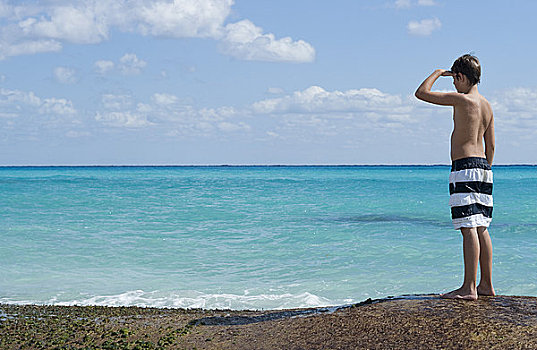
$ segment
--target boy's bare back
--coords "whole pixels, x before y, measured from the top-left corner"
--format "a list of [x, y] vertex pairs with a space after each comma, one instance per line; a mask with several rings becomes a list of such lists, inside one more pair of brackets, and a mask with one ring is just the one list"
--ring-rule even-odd
[[491, 122], [493, 117], [492, 109], [489, 103], [478, 91], [465, 94], [458, 104], [454, 105], [453, 119], [454, 121], [454, 128], [451, 137], [451, 159], [455, 160], [467, 157], [485, 157], [485, 151], [483, 147], [483, 141], [486, 137], [487, 131], [491, 134], [492, 128]]

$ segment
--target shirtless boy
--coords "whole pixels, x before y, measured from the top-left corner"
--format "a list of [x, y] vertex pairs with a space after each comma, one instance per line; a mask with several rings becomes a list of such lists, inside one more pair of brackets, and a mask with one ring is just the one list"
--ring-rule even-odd
[[[454, 128], [451, 137], [451, 151], [452, 167], [449, 181], [452, 221], [455, 229], [460, 229], [463, 237], [464, 281], [460, 288], [442, 295], [442, 298], [474, 300], [480, 295], [495, 296], [492, 281], [492, 243], [487, 229], [492, 219], [492, 174], [491, 167], [493, 160], [495, 144], [493, 114], [490, 104], [478, 91], [477, 85], [480, 81], [481, 69], [478, 59], [470, 55], [463, 55], [455, 61], [450, 71], [437, 69], [420, 85], [415, 94], [418, 99], [438, 105], [453, 106]], [[436, 92], [431, 89], [436, 80], [443, 76], [453, 77], [453, 84], [458, 92]], [[477, 288], [476, 283], [478, 263], [480, 265], [481, 279]]]

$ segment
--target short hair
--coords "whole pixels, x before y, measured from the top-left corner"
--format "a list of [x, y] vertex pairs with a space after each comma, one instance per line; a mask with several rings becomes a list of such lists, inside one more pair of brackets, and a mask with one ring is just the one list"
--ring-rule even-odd
[[480, 81], [481, 71], [481, 67], [478, 58], [474, 56], [469, 54], [465, 54], [457, 59], [453, 64], [450, 70], [454, 73], [460, 73], [464, 74], [472, 85], [478, 84]]

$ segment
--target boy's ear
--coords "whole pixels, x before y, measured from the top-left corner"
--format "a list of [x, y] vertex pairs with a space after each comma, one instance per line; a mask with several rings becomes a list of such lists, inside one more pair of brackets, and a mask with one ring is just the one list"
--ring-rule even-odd
[[467, 81], [467, 77], [463, 74], [459, 72], [457, 73], [456, 74], [456, 78], [459, 82], [460, 81], [464, 83], [466, 78]]

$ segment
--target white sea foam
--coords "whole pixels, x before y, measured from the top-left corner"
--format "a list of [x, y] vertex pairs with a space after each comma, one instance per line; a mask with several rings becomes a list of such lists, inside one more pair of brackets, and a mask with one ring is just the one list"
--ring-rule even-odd
[[[307, 292], [296, 294], [287, 293], [279, 294], [270, 294], [250, 295], [247, 290], [241, 295], [224, 293], [220, 294], [208, 294], [194, 291], [176, 292], [164, 292], [156, 291], [146, 292], [142, 290], [134, 290], [114, 295], [104, 295], [84, 297], [71, 300], [65, 300], [55, 297], [43, 302], [32, 300], [17, 301], [4, 298], [0, 299], [0, 303], [25, 304], [31, 303], [38, 304], [72, 305], [123, 306], [155, 307], [164, 308], [192, 308], [215, 309], [232, 309], [236, 310], [253, 309], [277, 309], [300, 308], [333, 306], [341, 303]], [[346, 299], [344, 303], [350, 301]]]

